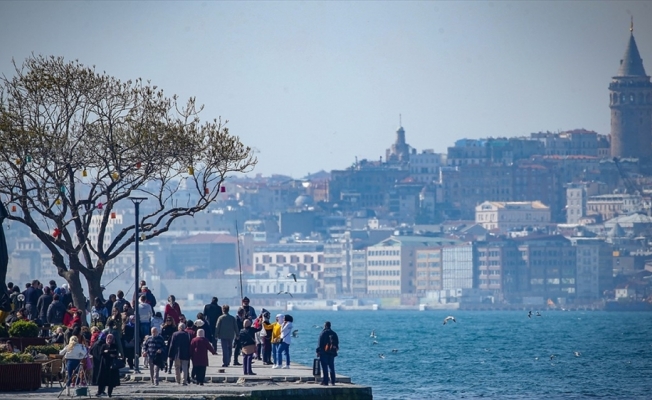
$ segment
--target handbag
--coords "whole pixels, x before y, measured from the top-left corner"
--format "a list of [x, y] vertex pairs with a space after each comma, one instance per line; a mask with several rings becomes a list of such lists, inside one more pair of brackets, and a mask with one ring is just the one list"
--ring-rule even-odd
[[256, 346], [255, 344], [251, 344], [249, 345], [243, 346], [242, 350], [242, 354], [245, 355], [254, 354], [256, 351]]
[[124, 361], [122, 359], [118, 358], [114, 358], [112, 361], [112, 363], [110, 369], [114, 369], [112, 370], [119, 369], [117, 370], [124, 368], [126, 365]]

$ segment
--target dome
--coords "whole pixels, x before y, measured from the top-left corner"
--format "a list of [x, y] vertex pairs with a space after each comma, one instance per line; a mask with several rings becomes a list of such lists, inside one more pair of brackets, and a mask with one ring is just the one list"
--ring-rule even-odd
[[295, 206], [300, 208], [313, 205], [314, 201], [312, 197], [308, 195], [299, 195], [295, 200]]

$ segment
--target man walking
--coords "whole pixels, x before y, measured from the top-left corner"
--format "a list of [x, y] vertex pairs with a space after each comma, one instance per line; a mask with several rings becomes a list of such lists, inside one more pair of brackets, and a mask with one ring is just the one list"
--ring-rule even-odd
[[323, 376], [321, 385], [327, 386], [329, 382], [329, 377], [332, 385], [335, 385], [336, 374], [334, 368], [334, 359], [337, 355], [337, 351], [339, 350], [339, 342], [337, 334], [331, 329], [331, 323], [327, 320], [324, 324], [324, 328], [319, 337], [319, 342], [316, 351], [320, 361]]
[[238, 331], [235, 317], [229, 314], [230, 307], [226, 304], [222, 306], [223, 314], [218, 318], [215, 333], [215, 337], [220, 340], [222, 351], [223, 364], [222, 367], [228, 367], [231, 361], [232, 351], [232, 344], [234, 340], [238, 335], [239, 331]]
[[150, 374], [152, 385], [158, 386], [159, 382], [159, 371], [161, 363], [155, 361], [163, 359], [166, 357], [163, 353], [166, 349], [165, 341], [159, 334], [157, 327], [151, 327], [151, 336], [147, 339], [143, 345], [143, 350], [148, 354]]
[[206, 326], [204, 327], [206, 331], [206, 336], [209, 340], [215, 349], [217, 342], [215, 336], [215, 329], [217, 322], [218, 318], [222, 315], [222, 310], [218, 303], [218, 297], [213, 297], [210, 304], [205, 305], [203, 314], [206, 319]]
[[[190, 344], [190, 335], [185, 330], [187, 326], [183, 323], [178, 323], [178, 331], [173, 334], [170, 341], [168, 357], [175, 360], [175, 368], [176, 382], [185, 386], [188, 386], [189, 376]], [[181, 371], [183, 371], [183, 381], [181, 381]]]

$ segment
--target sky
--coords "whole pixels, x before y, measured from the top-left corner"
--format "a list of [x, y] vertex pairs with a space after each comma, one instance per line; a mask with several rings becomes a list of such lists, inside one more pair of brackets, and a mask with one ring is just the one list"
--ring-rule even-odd
[[420, 153], [425, 148], [444, 153], [457, 139], [526, 136], [533, 132], [583, 128], [609, 134], [608, 83], [616, 73], [629, 37], [630, 17], [634, 16], [634, 32], [647, 74], [652, 73], [652, 1], [549, 1], [364, 2], [220, 1], [194, 2], [0, 1], [0, 73], [13, 76], [12, 58], [20, 63], [32, 53], [76, 59], [123, 80], [143, 78], [164, 89], [167, 95], [177, 94], [182, 98], [195, 97], [205, 108], [201, 116], [204, 121], [219, 117], [227, 121], [230, 132], [255, 149], [259, 162], [252, 174], [283, 174], [298, 178], [322, 170], [346, 169], [357, 159], [378, 160], [395, 140], [400, 116], [407, 142]]

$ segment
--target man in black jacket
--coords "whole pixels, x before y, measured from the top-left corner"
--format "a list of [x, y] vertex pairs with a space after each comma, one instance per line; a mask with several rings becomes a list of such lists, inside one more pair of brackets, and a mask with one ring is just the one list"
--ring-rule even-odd
[[63, 318], [66, 312], [66, 307], [60, 301], [59, 295], [55, 294], [52, 302], [48, 308], [47, 313], [47, 321], [51, 326], [58, 325], [63, 325]]
[[222, 310], [218, 303], [218, 297], [213, 297], [210, 304], [205, 305], [203, 313], [207, 323], [205, 327], [206, 331], [206, 337], [211, 338], [211, 342], [214, 348], [216, 348], [217, 340], [215, 337], [215, 329], [217, 322], [218, 318], [222, 315]]
[[324, 328], [319, 337], [319, 343], [316, 350], [318, 358], [319, 357], [323, 375], [321, 385], [327, 386], [329, 382], [329, 377], [332, 385], [335, 385], [336, 376], [334, 368], [334, 359], [337, 355], [337, 351], [339, 350], [339, 340], [337, 335], [331, 328], [331, 323], [327, 320], [324, 325]]
[[53, 300], [53, 298], [51, 294], [50, 287], [45, 287], [43, 295], [40, 296], [37, 302], [38, 318], [42, 323], [47, 323], [47, 315], [48, 309]]
[[[189, 362], [191, 357], [190, 350], [190, 341], [191, 343], [190, 335], [185, 330], [187, 326], [183, 323], [178, 324], [178, 331], [173, 334], [170, 341], [168, 357], [175, 360], [174, 362], [175, 366], [176, 382], [185, 386], [187, 386], [189, 379]], [[181, 371], [183, 371], [183, 381], [181, 381]]]

